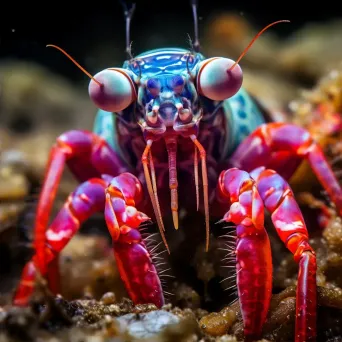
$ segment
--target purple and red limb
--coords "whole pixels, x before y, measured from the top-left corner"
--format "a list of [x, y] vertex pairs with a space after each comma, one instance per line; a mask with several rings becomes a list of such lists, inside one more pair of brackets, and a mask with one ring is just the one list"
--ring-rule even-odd
[[262, 125], [258, 128], [240, 144], [230, 159], [231, 166], [250, 172], [258, 167], [263, 166], [276, 171], [288, 181], [296, 170], [299, 165], [304, 159], [308, 160], [313, 171], [332, 201], [335, 205], [339, 214], [342, 215], [342, 189], [327, 160], [321, 148], [313, 139], [308, 131], [295, 125], [286, 123], [270, 123]]
[[47, 169], [39, 199], [36, 215], [35, 225], [34, 229], [35, 237], [34, 245], [36, 254], [35, 261], [36, 265], [42, 273], [46, 273], [46, 266], [45, 243], [46, 239], [45, 234], [48, 226], [51, 211], [58, 188], [63, 171], [66, 164], [75, 176], [80, 182], [84, 182], [94, 177], [101, 177], [102, 174], [108, 174], [114, 176], [128, 170], [124, 168], [123, 163], [116, 153], [112, 150], [105, 140], [91, 132], [74, 130], [67, 132], [58, 137], [55, 146], [51, 149], [48, 162]]
[[309, 242], [308, 232], [300, 209], [296, 201], [293, 193], [288, 183], [278, 174], [274, 171], [262, 167], [253, 171], [251, 175], [256, 181], [259, 193], [265, 204], [266, 209], [270, 212], [272, 221], [280, 238], [288, 249], [294, 255], [294, 259], [299, 265], [299, 269], [297, 283], [296, 306], [296, 318], [295, 341], [299, 342], [308, 341], [313, 341], [316, 337], [316, 272], [317, 266], [315, 253]]
[[[163, 293], [158, 274], [138, 229], [141, 223], [149, 219], [146, 215], [136, 209], [136, 205], [142, 198], [142, 189], [139, 180], [130, 173], [123, 173], [117, 177], [105, 176], [101, 179], [93, 178], [81, 184], [70, 196], [46, 232], [46, 237], [44, 245], [44, 271], [38, 270], [44, 277], [50, 278], [50, 272], [54, 272], [54, 266], [50, 270], [51, 265], [55, 266], [55, 261], [59, 254], [70, 240], [77, 232], [84, 221], [96, 212], [104, 211], [107, 226], [112, 237], [114, 253], [120, 274], [129, 295], [135, 303], [153, 303], [160, 308], [164, 303]], [[14, 296], [14, 305], [27, 305], [34, 289], [35, 284], [37, 253], [29, 263], [24, 267], [20, 283]]]
[[234, 168], [221, 173], [218, 183], [217, 197], [222, 206], [227, 210], [227, 204], [230, 207], [223, 219], [228, 222], [233, 222], [236, 226], [237, 237], [235, 253], [236, 259], [237, 281], [238, 296], [240, 304], [244, 325], [244, 332], [246, 340], [260, 337], [263, 325], [265, 321], [269, 308], [272, 291], [272, 262], [270, 242], [264, 226], [264, 204], [257, 190], [255, 182], [248, 173]]
[[316, 335], [316, 259], [315, 254], [308, 241], [308, 234], [302, 214], [295, 200], [294, 195], [287, 182], [278, 174], [274, 171], [260, 167], [249, 174], [236, 168], [230, 169], [221, 173], [218, 185], [218, 199], [220, 203], [231, 206], [229, 210], [224, 216], [224, 220], [235, 223], [237, 232], [236, 256], [237, 283], [240, 305], [243, 318], [245, 339], [249, 341], [260, 338], [262, 330], [269, 308], [272, 290], [272, 264], [270, 243], [264, 227], [264, 206], [271, 214], [272, 221], [280, 238], [286, 246], [294, 255], [294, 259], [299, 265], [299, 270], [297, 288], [296, 325], [295, 342], [311, 341]]

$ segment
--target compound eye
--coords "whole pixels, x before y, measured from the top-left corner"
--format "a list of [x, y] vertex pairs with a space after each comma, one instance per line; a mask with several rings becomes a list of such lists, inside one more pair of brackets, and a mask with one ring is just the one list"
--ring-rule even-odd
[[113, 68], [111, 69], [106, 69], [96, 74], [94, 78], [102, 84], [100, 85], [93, 80], [91, 80], [88, 88], [90, 98], [99, 109], [111, 112], [120, 112], [129, 106], [137, 97], [134, 84], [129, 74], [125, 69], [117, 68]]
[[171, 82], [171, 86], [176, 93], [179, 94], [183, 91], [184, 85], [184, 80], [182, 76], [178, 75], [177, 75], [173, 77]]
[[242, 70], [238, 64], [235, 65], [232, 70], [228, 70], [236, 63], [233, 60], [219, 57], [215, 57], [202, 61], [197, 74], [197, 89], [200, 94], [212, 100], [221, 101], [229, 98], [236, 94], [241, 87], [243, 78]]
[[157, 80], [152, 78], [148, 80], [146, 85], [149, 91], [153, 97], [157, 97], [159, 95], [161, 87], [160, 82]]

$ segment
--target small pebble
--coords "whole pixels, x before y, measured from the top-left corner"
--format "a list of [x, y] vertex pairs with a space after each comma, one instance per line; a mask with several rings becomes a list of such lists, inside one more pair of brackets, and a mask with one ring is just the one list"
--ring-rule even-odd
[[138, 314], [127, 314], [117, 318], [119, 322], [123, 325], [131, 337], [139, 339], [140, 338], [151, 338], [161, 333], [162, 330], [168, 326], [179, 322], [180, 318], [173, 314], [172, 313], [160, 310], [159, 310]]
[[101, 301], [104, 305], [110, 305], [115, 303], [116, 301], [116, 297], [114, 293], [112, 292], [108, 292], [106, 293], [102, 296]]
[[235, 319], [235, 315], [234, 312], [228, 309], [223, 309], [220, 313], [214, 312], [209, 314], [205, 316], [199, 321], [199, 325], [202, 330], [207, 334], [215, 337], [225, 335], [228, 331]]
[[135, 306], [133, 310], [135, 314], [136, 313], [141, 313], [153, 311], [158, 310], [158, 309], [155, 304], [139, 304]]

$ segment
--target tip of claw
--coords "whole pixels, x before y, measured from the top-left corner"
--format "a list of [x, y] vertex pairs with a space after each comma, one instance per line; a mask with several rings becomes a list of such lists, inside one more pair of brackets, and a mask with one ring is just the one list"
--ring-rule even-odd
[[172, 211], [172, 214], [174, 226], [174, 227], [177, 231], [179, 227], [178, 212], [176, 211]]

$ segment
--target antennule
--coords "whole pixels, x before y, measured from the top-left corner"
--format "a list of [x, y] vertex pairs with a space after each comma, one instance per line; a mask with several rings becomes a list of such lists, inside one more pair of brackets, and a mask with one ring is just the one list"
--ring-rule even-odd
[[241, 60], [251, 47], [256, 40], [269, 28], [279, 23], [287, 22], [291, 22], [288, 20], [279, 20], [268, 25], [261, 30], [252, 40], [249, 44], [244, 50], [236, 61], [228, 70], [229, 71], [233, 70], [235, 67]]
[[124, 0], [120, 0], [120, 2], [124, 10], [125, 21], [126, 25], [126, 54], [128, 59], [133, 59], [132, 53], [131, 50], [131, 44], [130, 37], [131, 23], [133, 15], [135, 11], [136, 6], [135, 2], [134, 4], [133, 2], [130, 8], [128, 8], [127, 4]]
[[199, 34], [198, 15], [197, 14], [198, 4], [197, 0], [191, 0], [192, 11], [193, 15], [194, 31], [194, 39], [193, 48], [195, 52], [199, 52], [200, 51]]
[[103, 84], [97, 80], [87, 71], [72, 57], [65, 51], [61, 48], [60, 47], [55, 45], [49, 44], [50, 45], [46, 45], [46, 47], [51, 47], [55, 48], [61, 52], [67, 57], [82, 71], [91, 79], [101, 87], [103, 86]]

